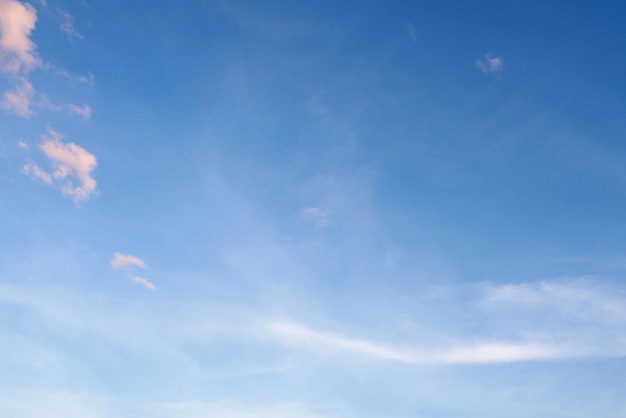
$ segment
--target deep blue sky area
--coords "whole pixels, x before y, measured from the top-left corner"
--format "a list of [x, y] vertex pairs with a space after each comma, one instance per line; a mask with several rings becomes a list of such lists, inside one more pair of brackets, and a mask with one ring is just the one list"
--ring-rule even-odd
[[568, 417], [626, 417], [624, 374], [626, 366], [626, 95], [626, 3], [618, 1], [343, 1], [184, 1], [0, 0], [0, 417], [5, 418], [197, 418]]

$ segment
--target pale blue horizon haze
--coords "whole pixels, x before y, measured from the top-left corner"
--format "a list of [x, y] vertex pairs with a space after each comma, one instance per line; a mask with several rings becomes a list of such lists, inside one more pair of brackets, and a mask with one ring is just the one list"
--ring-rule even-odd
[[626, 118], [626, 2], [457, 1], [317, 2], [192, 0], [188, 1], [0, 0], [0, 418], [191, 418], [626, 417]]

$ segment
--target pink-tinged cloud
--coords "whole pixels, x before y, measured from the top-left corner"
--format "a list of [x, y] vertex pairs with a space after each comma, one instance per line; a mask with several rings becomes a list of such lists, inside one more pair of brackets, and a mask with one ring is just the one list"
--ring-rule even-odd
[[88, 119], [91, 118], [92, 110], [88, 105], [84, 104], [83, 106], [79, 106], [74, 104], [70, 104], [65, 106], [69, 109], [69, 111], [80, 116], [84, 119]]
[[49, 185], [53, 183], [53, 179], [51, 175], [37, 165], [35, 164], [26, 164], [22, 169], [23, 173], [32, 177], [40, 180]]
[[37, 14], [34, 8], [30, 4], [21, 2], [16, 0], [0, 0], [0, 71], [7, 73], [25, 73], [30, 71], [39, 65], [39, 61], [36, 55], [36, 46], [30, 38], [32, 31], [34, 30], [37, 19]]
[[132, 281], [140, 284], [146, 288], [150, 290], [155, 290], [155, 287], [153, 283], [152, 283], [148, 280], [144, 278], [130, 274], [129, 274], [128, 278]]
[[39, 93], [38, 96], [38, 100], [34, 102], [34, 106], [45, 109], [51, 111], [60, 111], [65, 109], [71, 112], [80, 116], [84, 119], [88, 119], [91, 117], [92, 111], [91, 107], [86, 104], [79, 106], [75, 104], [57, 104], [53, 103], [45, 93]]
[[0, 107], [4, 110], [22, 117], [27, 118], [31, 116], [33, 112], [30, 108], [35, 92], [35, 91], [32, 85], [28, 80], [21, 78], [20, 83], [16, 85], [13, 89], [5, 93], [0, 103]]
[[501, 57], [493, 57], [489, 54], [485, 54], [484, 58], [480, 58], [475, 61], [475, 66], [479, 69], [485, 74], [491, 74], [502, 71], [504, 67], [503, 61]]
[[[97, 165], [96, 157], [75, 143], [66, 143], [62, 142], [62, 135], [49, 128], [48, 134], [44, 136], [44, 142], [39, 146], [45, 155], [52, 160], [54, 168], [53, 177], [56, 180], [67, 180], [63, 186], [62, 191], [64, 195], [72, 197], [75, 203], [79, 203], [86, 200], [96, 193], [96, 188], [97, 184], [91, 174]], [[76, 187], [72, 181], [72, 178], [76, 179], [80, 184]]]
[[117, 269], [134, 266], [142, 268], [146, 268], [146, 265], [144, 261], [133, 255], [128, 254], [128, 255], [121, 254], [116, 252], [110, 262], [111, 266], [115, 269]]

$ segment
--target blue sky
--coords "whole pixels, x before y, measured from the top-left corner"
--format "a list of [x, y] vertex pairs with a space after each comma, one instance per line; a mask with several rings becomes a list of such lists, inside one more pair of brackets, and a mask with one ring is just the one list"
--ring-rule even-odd
[[0, 417], [153, 418], [550, 417], [626, 417], [626, 282], [626, 204], [625, 81], [626, 6], [622, 2], [440, 1], [390, 2], [174, 1], [0, 0]]

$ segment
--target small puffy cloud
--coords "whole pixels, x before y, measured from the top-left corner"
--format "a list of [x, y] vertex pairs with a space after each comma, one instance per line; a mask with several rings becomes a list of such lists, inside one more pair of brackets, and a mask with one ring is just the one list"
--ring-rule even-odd
[[153, 283], [152, 283], [148, 280], [144, 278], [130, 274], [129, 274], [128, 278], [132, 281], [140, 284], [146, 288], [150, 290], [155, 290], [155, 287]]
[[[97, 184], [91, 174], [97, 165], [96, 157], [80, 146], [74, 143], [64, 143], [62, 135], [49, 128], [47, 134], [42, 136], [43, 140], [39, 147], [43, 152], [52, 162], [53, 171], [50, 175], [53, 181], [45, 183], [51, 184], [57, 182], [64, 182], [61, 189], [63, 194], [72, 198], [76, 204], [83, 202], [96, 193], [96, 188]], [[43, 175], [37, 175], [46, 172], [32, 164], [27, 164], [22, 170], [27, 174], [41, 179], [48, 178]], [[78, 186], [73, 182], [79, 182]]]
[[30, 163], [23, 166], [22, 172], [27, 175], [40, 180], [49, 185], [53, 183], [52, 175], [48, 173], [35, 164]]
[[25, 141], [24, 143], [23, 139], [19, 139], [17, 143], [17, 145], [21, 148], [25, 149], [29, 148], [29, 146]]
[[116, 252], [110, 262], [112, 268], [117, 269], [134, 266], [142, 268], [146, 268], [145, 262], [139, 258], [135, 256], [130, 254], [126, 255]]
[[21, 78], [20, 83], [10, 90], [5, 93], [0, 103], [0, 107], [7, 112], [26, 118], [30, 117], [33, 113], [30, 107], [35, 93], [35, 91], [32, 85], [28, 80]]
[[145, 262], [139, 258], [133, 255], [129, 254], [123, 254], [116, 252], [110, 262], [112, 269], [124, 269], [128, 270], [128, 278], [132, 281], [141, 285], [150, 290], [155, 290], [155, 285], [149, 281], [149, 280], [131, 273], [130, 270], [135, 267], [144, 269], [147, 267]]
[[75, 202], [80, 202], [85, 200], [95, 193], [97, 184], [92, 175], [92, 171], [97, 167], [97, 162], [96, 157], [75, 143], [65, 143], [61, 142], [62, 136], [49, 128], [49, 135], [45, 137], [45, 141], [39, 146], [42, 150], [53, 162], [55, 170], [52, 176], [56, 179], [64, 179], [74, 177], [81, 184], [77, 186], [69, 179], [63, 187], [62, 191], [64, 195], [71, 196]]
[[496, 57], [492, 57], [490, 54], [486, 54], [483, 58], [480, 58], [475, 61], [475, 66], [485, 74], [491, 74], [496, 73], [502, 71], [504, 66], [502, 58], [500, 56]]
[[21, 2], [16, 0], [0, 0], [0, 71], [7, 73], [25, 73], [30, 71], [39, 65], [39, 61], [36, 55], [36, 46], [30, 38], [32, 31], [34, 30], [37, 19], [37, 14], [34, 8], [30, 4]]

